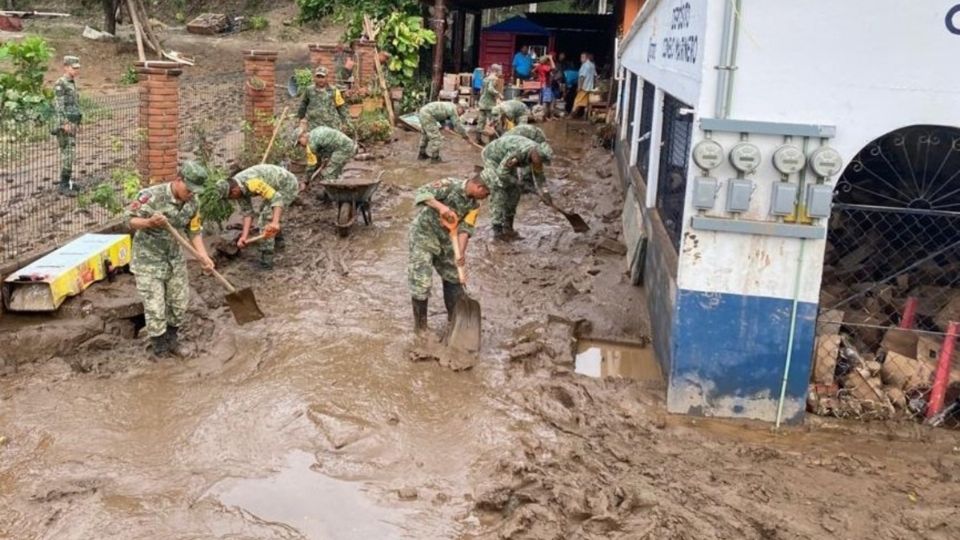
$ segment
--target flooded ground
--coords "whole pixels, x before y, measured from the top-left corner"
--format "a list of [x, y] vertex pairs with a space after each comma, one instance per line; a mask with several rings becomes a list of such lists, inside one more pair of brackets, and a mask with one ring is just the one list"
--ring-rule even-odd
[[[956, 483], [960, 480], [960, 444], [952, 434], [910, 426], [838, 427], [823, 425], [773, 434], [768, 427], [671, 417], [662, 413], [663, 390], [626, 377], [589, 378], [575, 373], [579, 339], [594, 337], [642, 343], [649, 335], [643, 290], [628, 285], [622, 256], [597, 246], [619, 236], [621, 189], [608, 152], [582, 147], [590, 135], [556, 122], [547, 128], [560, 159], [549, 169], [554, 199], [586, 216], [592, 231], [579, 236], [561, 216], [525, 196], [517, 221], [522, 242], [493, 243], [485, 211], [468, 254], [471, 294], [483, 304], [484, 350], [473, 370], [455, 371], [412, 353], [412, 314], [406, 283], [406, 231], [413, 213], [413, 189], [437, 178], [471, 171], [478, 153], [461, 141], [448, 140], [444, 164], [429, 166], [415, 160], [416, 137], [407, 133], [377, 161], [361, 164], [385, 170], [370, 226], [355, 225], [348, 239], [336, 238], [333, 209], [308, 193], [289, 214], [286, 245], [272, 274], [253, 270], [254, 254], [219, 262], [230, 280], [254, 287], [267, 319], [240, 327], [233, 323], [214, 280], [193, 274], [194, 303], [188, 340], [196, 354], [182, 361], [147, 362], [141, 343], [114, 332], [93, 348], [79, 328], [97, 328], [98, 315], [71, 301], [75, 320], [0, 319], [5, 371], [0, 384], [0, 538], [296, 538], [319, 539], [396, 538], [959, 538]], [[77, 347], [41, 349], [28, 364], [16, 360], [58, 333], [77, 337]], [[430, 328], [441, 332], [446, 319], [436, 281], [430, 308]]]

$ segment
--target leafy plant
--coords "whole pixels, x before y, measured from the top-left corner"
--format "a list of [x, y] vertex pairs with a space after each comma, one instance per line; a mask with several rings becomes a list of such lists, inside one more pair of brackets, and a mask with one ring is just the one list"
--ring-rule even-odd
[[387, 117], [380, 109], [376, 111], [366, 111], [362, 113], [360, 117], [354, 124], [356, 132], [357, 141], [363, 144], [367, 144], [377, 142], [385, 142], [390, 140], [393, 129]]
[[54, 52], [44, 39], [38, 36], [29, 36], [21, 41], [7, 42], [0, 46], [0, 62], [12, 64], [13, 70], [0, 72], [0, 87], [5, 91], [12, 88], [24, 93], [39, 95], [43, 93], [43, 82], [47, 69], [47, 65]]
[[250, 17], [250, 23], [251, 29], [257, 31], [262, 30], [268, 28], [269, 22], [266, 18], [262, 16], [257, 15]]
[[436, 34], [431, 30], [423, 27], [423, 18], [416, 16], [409, 16], [402, 13], [392, 13], [384, 22], [377, 39], [380, 48], [390, 53], [387, 69], [392, 73], [402, 75], [402, 79], [407, 81], [412, 79], [419, 64], [421, 48], [427, 45], [432, 45], [436, 43]]
[[298, 96], [303, 95], [306, 89], [313, 85], [313, 70], [309, 68], [302, 68], [294, 70], [294, 75], [298, 90]]
[[431, 81], [429, 77], [417, 75], [409, 82], [402, 84], [395, 84], [394, 86], [403, 86], [403, 93], [397, 108], [401, 114], [417, 110], [428, 102], [431, 84]]
[[223, 227], [223, 223], [227, 221], [234, 212], [234, 208], [230, 201], [221, 197], [219, 192], [216, 188], [217, 184], [228, 177], [228, 172], [220, 166], [205, 164], [208, 174], [207, 180], [202, 191], [198, 195], [198, 201], [199, 213], [205, 223], [215, 223], [221, 230]]
[[108, 211], [111, 215], [117, 215], [121, 213], [128, 202], [134, 198], [141, 188], [141, 177], [135, 168], [119, 168], [112, 171], [110, 179], [96, 184], [92, 188], [80, 194], [77, 201], [80, 208], [86, 208], [93, 204], [96, 204]]
[[119, 80], [120, 84], [127, 86], [137, 84], [138, 80], [138, 75], [136, 70], [132, 65], [123, 72]]

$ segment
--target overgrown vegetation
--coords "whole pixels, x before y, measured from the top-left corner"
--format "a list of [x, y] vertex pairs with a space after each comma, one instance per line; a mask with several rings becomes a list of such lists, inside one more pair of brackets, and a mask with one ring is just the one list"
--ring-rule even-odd
[[258, 15], [250, 17], [250, 25], [251, 29], [257, 31], [266, 29], [269, 25], [269, 21], [263, 16]]
[[214, 136], [208, 132], [205, 125], [199, 123], [192, 128], [191, 132], [194, 158], [207, 169], [208, 175], [204, 190], [198, 196], [199, 212], [205, 224], [215, 224], [222, 230], [224, 222], [232, 215], [234, 209], [229, 200], [222, 199], [216, 189], [216, 184], [220, 181], [227, 178], [229, 174], [227, 170], [215, 164], [213, 160], [215, 151]]
[[306, 22], [329, 17], [338, 22], [346, 23], [346, 30], [344, 39], [348, 41], [360, 38], [363, 34], [363, 15], [367, 15], [383, 24], [377, 38], [379, 49], [391, 54], [386, 68], [400, 83], [406, 83], [412, 80], [419, 65], [421, 48], [436, 43], [436, 34], [424, 26], [418, 0], [296, 0], [300, 10], [300, 20]]
[[387, 117], [381, 109], [374, 111], [365, 111], [361, 115], [354, 123], [357, 141], [362, 144], [368, 144], [378, 142], [385, 142], [390, 140], [392, 133], [392, 127]]
[[[95, 204], [103, 208], [113, 216], [119, 215], [124, 209], [128, 202], [134, 199], [142, 186], [142, 179], [133, 162], [112, 170], [109, 179], [100, 182], [83, 191], [77, 198], [78, 206], [83, 209]], [[114, 138], [111, 143], [111, 152], [120, 153], [123, 149], [124, 141], [119, 138]]]
[[47, 64], [55, 52], [40, 36], [29, 36], [23, 40], [4, 43], [0, 47], [0, 91], [0, 115], [4, 120], [4, 127], [11, 129], [23, 129], [23, 122], [37, 122], [49, 117], [53, 111], [50, 102], [52, 98], [52, 91], [43, 87], [44, 76], [47, 70]]
[[129, 66], [121, 75], [119, 81], [121, 85], [130, 86], [138, 83], [138, 75], [134, 66]]

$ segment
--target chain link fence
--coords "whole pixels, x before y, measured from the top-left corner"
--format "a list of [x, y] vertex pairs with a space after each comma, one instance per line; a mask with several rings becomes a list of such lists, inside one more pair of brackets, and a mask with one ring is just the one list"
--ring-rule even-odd
[[[850, 204], [836, 204], [830, 220], [811, 384], [807, 409], [818, 414], [861, 419], [913, 418], [926, 419], [938, 363], [951, 321], [960, 321], [960, 213], [925, 209], [895, 208]], [[960, 428], [960, 354], [953, 353], [953, 370], [947, 374], [944, 411], [928, 421], [932, 424]]]
[[180, 160], [199, 159], [229, 171], [239, 167], [242, 161], [245, 134], [249, 127], [245, 119], [244, 102], [246, 80], [243, 71], [228, 73], [221, 73], [197, 77], [185, 77], [180, 84], [180, 123], [179, 144]]
[[118, 94], [93, 96], [81, 95], [80, 102], [83, 120], [76, 134], [76, 144], [72, 179], [81, 192], [79, 197], [68, 197], [58, 193], [57, 186], [60, 179], [61, 155], [55, 130], [57, 122], [51, 109], [34, 120], [25, 120], [0, 112], [0, 232], [0, 263], [4, 263], [33, 252], [52, 247], [82, 233], [106, 224], [116, 217], [115, 213], [94, 201], [108, 193], [97, 187], [108, 184], [119, 189], [117, 173], [124, 171], [135, 171], [139, 145], [139, 97], [136, 90]]

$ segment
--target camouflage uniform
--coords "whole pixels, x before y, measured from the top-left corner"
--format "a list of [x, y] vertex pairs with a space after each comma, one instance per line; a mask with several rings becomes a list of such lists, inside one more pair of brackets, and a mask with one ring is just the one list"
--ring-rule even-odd
[[488, 122], [494, 119], [491, 111], [496, 105], [497, 100], [503, 97], [497, 88], [497, 83], [498, 77], [492, 74], [485, 77], [478, 101], [478, 107], [479, 111], [477, 123], [478, 129], [478, 133], [483, 130]]
[[[178, 327], [183, 323], [188, 306], [188, 283], [186, 263], [179, 243], [163, 228], [138, 229], [134, 234], [132, 256], [131, 271], [136, 277], [137, 289], [143, 301], [147, 334], [152, 338], [163, 336], [167, 331], [167, 326]], [[142, 189], [125, 212], [126, 218], [149, 218], [155, 213], [163, 214], [175, 229], [186, 232], [190, 239], [202, 233], [202, 229], [196, 197], [181, 204], [174, 196], [170, 182]]]
[[[75, 81], [66, 75], [58, 79], [54, 87], [54, 102], [56, 113], [57, 124], [54, 132], [57, 138], [61, 160], [61, 168], [59, 185], [61, 189], [69, 189], [71, 185], [72, 174], [75, 152], [77, 131], [82, 119], [82, 115], [79, 104], [79, 99]], [[64, 129], [65, 124], [72, 124], [74, 130], [68, 134]]]
[[329, 159], [322, 174], [321, 179], [325, 181], [335, 181], [339, 179], [345, 165], [356, 153], [358, 148], [356, 143], [345, 134], [335, 129], [321, 126], [313, 129], [309, 132], [307, 146], [309, 152], [313, 154], [318, 162]]
[[492, 112], [498, 135], [502, 135], [507, 131], [519, 125], [527, 124], [529, 119], [529, 110], [525, 104], [518, 100], [514, 99], [500, 103]]
[[298, 118], [307, 120], [308, 128], [324, 126], [339, 130], [345, 128], [348, 123], [346, 108], [346, 103], [339, 90], [331, 86], [321, 89], [311, 86], [305, 90], [298, 112]]
[[[546, 137], [543, 131], [539, 128], [530, 124], [520, 124], [503, 134], [506, 135], [515, 135], [524, 137], [538, 143], [546, 143]], [[523, 167], [521, 170], [521, 176], [523, 179], [522, 188], [523, 192], [536, 193], [536, 186], [533, 182], [533, 176], [529, 167]]]
[[[257, 214], [257, 226], [263, 231], [264, 227], [272, 221], [273, 207], [288, 207], [298, 195], [299, 187], [297, 178], [294, 174], [279, 166], [270, 164], [261, 164], [253, 166], [238, 173], [233, 177], [240, 189], [243, 195], [238, 201], [242, 214], [246, 217], [253, 217]], [[276, 238], [265, 238], [259, 242], [261, 260], [272, 264], [276, 243]], [[264, 200], [259, 212], [255, 212], [251, 198], [260, 196]]]
[[[484, 181], [491, 189], [490, 203], [491, 211], [491, 220], [495, 228], [511, 230], [522, 191], [520, 180], [517, 176], [517, 168], [530, 167], [530, 151], [536, 148], [547, 162], [552, 156], [552, 151], [546, 143], [537, 143], [527, 138], [514, 135], [505, 135], [488, 144], [481, 153], [484, 163], [484, 169], [481, 174]], [[538, 181], [544, 181], [542, 175]]]
[[434, 267], [446, 284], [460, 284], [452, 245], [448, 230], [441, 222], [439, 213], [423, 203], [431, 198], [440, 201], [456, 214], [459, 220], [458, 230], [472, 236], [476, 222], [480, 203], [466, 195], [466, 179], [446, 178], [418, 188], [414, 202], [419, 206], [419, 210], [411, 226], [409, 238], [408, 283], [413, 299], [423, 301], [429, 297], [432, 284], [432, 271]]
[[452, 123], [452, 129], [465, 138], [467, 133], [459, 118], [456, 105], [449, 102], [438, 101], [429, 103], [420, 108], [418, 115], [421, 127], [421, 131], [419, 151], [420, 155], [439, 160], [439, 152], [442, 144], [441, 127], [448, 121]]

